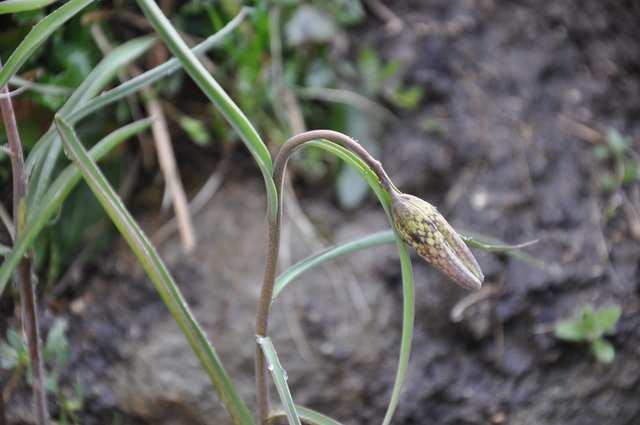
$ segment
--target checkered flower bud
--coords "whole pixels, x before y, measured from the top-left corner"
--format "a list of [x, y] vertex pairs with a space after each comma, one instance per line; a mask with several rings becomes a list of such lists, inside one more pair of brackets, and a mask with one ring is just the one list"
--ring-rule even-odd
[[476, 260], [470, 250], [461, 238], [434, 206], [427, 202], [414, 196], [406, 194], [393, 194], [392, 214], [396, 230], [404, 241], [416, 250], [419, 255], [432, 265], [464, 288], [471, 290], [480, 289], [484, 278], [483, 274]]

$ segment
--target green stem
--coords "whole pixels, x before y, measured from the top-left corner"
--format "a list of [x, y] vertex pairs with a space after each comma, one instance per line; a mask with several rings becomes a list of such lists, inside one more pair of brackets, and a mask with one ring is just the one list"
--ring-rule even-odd
[[[280, 239], [282, 208], [283, 200], [282, 195], [285, 169], [288, 161], [292, 154], [306, 143], [320, 139], [325, 139], [350, 150], [365, 162], [376, 174], [381, 184], [392, 196], [398, 192], [378, 160], [375, 160], [364, 148], [353, 139], [339, 132], [328, 130], [313, 130], [296, 135], [285, 142], [282, 146], [274, 162], [273, 175], [278, 202], [276, 214], [268, 216], [267, 240], [267, 257], [256, 322], [256, 335], [260, 337], [266, 337], [268, 332], [268, 322], [272, 297], [276, 276]], [[265, 425], [269, 412], [269, 398], [266, 374], [266, 362], [261, 347], [257, 343], [255, 361], [255, 369], [260, 419]]]

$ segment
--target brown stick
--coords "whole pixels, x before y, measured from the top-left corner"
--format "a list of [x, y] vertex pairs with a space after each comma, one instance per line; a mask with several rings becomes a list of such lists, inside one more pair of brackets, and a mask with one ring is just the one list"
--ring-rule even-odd
[[[31, 262], [30, 258], [24, 258], [19, 264], [17, 272], [17, 281], [19, 282], [21, 303], [23, 332], [26, 338], [33, 374], [32, 385], [38, 425], [49, 425], [49, 416], [44, 385], [44, 369], [38, 325], [37, 304], [35, 292], [31, 279]], [[0, 107], [7, 137], [9, 146], [13, 179], [13, 215], [16, 237], [17, 241], [24, 229], [26, 218], [26, 193], [27, 179], [25, 171], [22, 147], [12, 103], [10, 96], [2, 96], [0, 100]], [[9, 93], [8, 87], [4, 86], [0, 91], [5, 95]]]
[[[273, 291], [276, 275], [279, 250], [283, 199], [282, 195], [285, 169], [288, 161], [292, 154], [304, 144], [314, 140], [324, 139], [349, 149], [359, 157], [374, 171], [384, 188], [392, 194], [398, 193], [398, 192], [380, 163], [375, 159], [359, 144], [353, 139], [341, 133], [330, 130], [314, 130], [298, 134], [285, 142], [280, 149], [274, 163], [273, 176], [276, 188], [278, 203], [277, 215], [268, 217], [266, 267], [259, 302], [256, 324], [256, 335], [260, 337], [268, 336], [268, 322]], [[267, 382], [265, 358], [258, 343], [256, 347], [255, 365], [256, 383], [258, 395], [259, 414], [261, 423], [266, 424], [269, 413], [269, 395]]]

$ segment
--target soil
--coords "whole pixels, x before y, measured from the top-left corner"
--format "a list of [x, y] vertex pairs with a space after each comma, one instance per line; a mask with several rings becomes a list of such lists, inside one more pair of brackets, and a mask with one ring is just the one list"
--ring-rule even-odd
[[[417, 317], [411, 367], [394, 424], [634, 425], [640, 422], [640, 268], [639, 227], [640, 190], [637, 184], [606, 193], [597, 186], [608, 165], [597, 161], [592, 151], [611, 127], [632, 139], [635, 152], [640, 146], [640, 5], [631, 1], [527, 1], [393, 1], [393, 9], [403, 23], [400, 32], [388, 31], [380, 17], [370, 16], [366, 25], [350, 34], [359, 44], [377, 46], [383, 58], [400, 60], [410, 82], [426, 89], [420, 107], [388, 125], [381, 160], [400, 188], [435, 203], [455, 227], [513, 242], [540, 239], [526, 250], [536, 262], [476, 251], [486, 277], [484, 296], [462, 312], [460, 322], [451, 321], [452, 309], [469, 295], [414, 257]], [[73, 377], [89, 387], [82, 423], [161, 424], [216, 424], [228, 421], [199, 373], [162, 304], [124, 249], [117, 249], [88, 281], [64, 315], [71, 319]], [[334, 272], [325, 270], [299, 283], [309, 291], [294, 289], [276, 312], [272, 329], [297, 401], [351, 424], [379, 423], [386, 407], [397, 361], [402, 303], [398, 262], [393, 250], [387, 247], [352, 256]], [[185, 258], [174, 240], [161, 249], [246, 399], [252, 399], [252, 324], [260, 277], [264, 205], [258, 179], [232, 175], [196, 223], [201, 245], [199, 253]], [[563, 343], [552, 337], [553, 323], [570, 316], [583, 304], [621, 305], [623, 313], [612, 338], [617, 357], [609, 366], [595, 362], [586, 345]], [[314, 197], [314, 187], [300, 191], [305, 212], [330, 241], [344, 240], [387, 226], [378, 206], [371, 200], [356, 212], [341, 211], [331, 199]], [[289, 225], [288, 250], [290, 262], [310, 254], [313, 239], [301, 226]], [[182, 375], [196, 384], [176, 384]]]

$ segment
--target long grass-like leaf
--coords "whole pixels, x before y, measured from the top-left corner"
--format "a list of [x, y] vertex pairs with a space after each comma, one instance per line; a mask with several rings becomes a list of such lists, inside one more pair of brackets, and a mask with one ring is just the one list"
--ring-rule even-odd
[[[105, 107], [163, 78], [171, 75], [181, 69], [181, 63], [177, 58], [172, 58], [166, 62], [151, 69], [131, 79], [87, 102], [81, 109], [77, 110], [66, 118], [72, 124], [76, 124], [77, 122], [100, 109]], [[237, 15], [216, 33], [210, 36], [191, 50], [194, 55], [202, 55], [207, 51], [221, 44], [222, 40], [234, 30], [245, 18], [252, 8], [247, 7], [243, 7]]]
[[[67, 116], [73, 111], [78, 109], [107, 85], [116, 75], [121, 68], [127, 65], [146, 52], [154, 44], [154, 38], [149, 36], [131, 40], [116, 48], [103, 58], [71, 95], [58, 112], [62, 116]], [[26, 164], [31, 175], [31, 179], [28, 192], [28, 203], [31, 211], [38, 210], [40, 199], [49, 185], [55, 166], [60, 154], [61, 142], [53, 127], [41, 138], [47, 143], [37, 143]]]
[[290, 267], [276, 279], [272, 300], [275, 300], [280, 293], [284, 290], [286, 286], [302, 274], [307, 271], [329, 260], [351, 253], [380, 245], [395, 243], [395, 234], [393, 230], [387, 230], [368, 235], [345, 243], [335, 245], [304, 259]]
[[239, 134], [242, 140], [256, 162], [262, 174], [267, 194], [268, 208], [269, 212], [273, 217], [277, 212], [277, 197], [275, 185], [272, 178], [272, 162], [270, 154], [265, 144], [251, 123], [244, 114], [197, 58], [190, 50], [154, 0], [136, 0], [139, 6], [172, 53], [179, 59], [185, 70]]
[[45, 7], [53, 3], [58, 0], [6, 0], [0, 2], [0, 15], [5, 14], [22, 12], [31, 10], [38, 9]]
[[[401, 393], [406, 377], [410, 356], [415, 316], [415, 294], [412, 268], [408, 249], [402, 240], [396, 234], [395, 238], [401, 265], [401, 270], [403, 294], [403, 315], [400, 354], [390, 401], [382, 425], [388, 425], [391, 420], [399, 402]], [[309, 144], [330, 152], [342, 159], [365, 179], [375, 193], [384, 209], [391, 227], [393, 228], [392, 219], [390, 215], [391, 201], [389, 194], [384, 189], [373, 171], [358, 157], [346, 148], [324, 140], [309, 142]]]
[[10, 56], [0, 72], [0, 87], [4, 86], [14, 74], [18, 72], [20, 68], [29, 58], [34, 51], [47, 40], [50, 35], [81, 10], [88, 5], [94, 0], [70, 0], [51, 13], [35, 25]]
[[[294, 406], [302, 422], [311, 425], [343, 425], [336, 420], [314, 410], [298, 405]], [[269, 425], [282, 418], [286, 418], [286, 412], [283, 410], [276, 410], [271, 414], [267, 420], [267, 425]]]
[[267, 359], [268, 369], [271, 373], [278, 393], [283, 404], [283, 408], [288, 421], [290, 425], [301, 425], [301, 423], [287, 383], [287, 375], [278, 358], [274, 345], [269, 337], [262, 337], [258, 336], [257, 341]]
[[[0, 296], [21, 258], [23, 258], [43, 228], [60, 207], [68, 195], [81, 179], [81, 174], [77, 167], [71, 164], [56, 178], [44, 196], [38, 209], [30, 215], [22, 235], [16, 242], [0, 268]], [[114, 149], [118, 145], [132, 136], [146, 129], [150, 124], [150, 119], [143, 119], [127, 125], [111, 133], [95, 145], [90, 152], [91, 160], [98, 161]]]
[[126, 208], [98, 167], [91, 159], [77, 137], [72, 127], [62, 117], [56, 117], [56, 124], [67, 152], [79, 169], [88, 185], [134, 253], [166, 306], [188, 341], [207, 373], [217, 391], [220, 398], [236, 424], [250, 425], [254, 423], [252, 415], [236, 390], [213, 347], [207, 339], [205, 333], [195, 319], [174, 280], [153, 246]]

